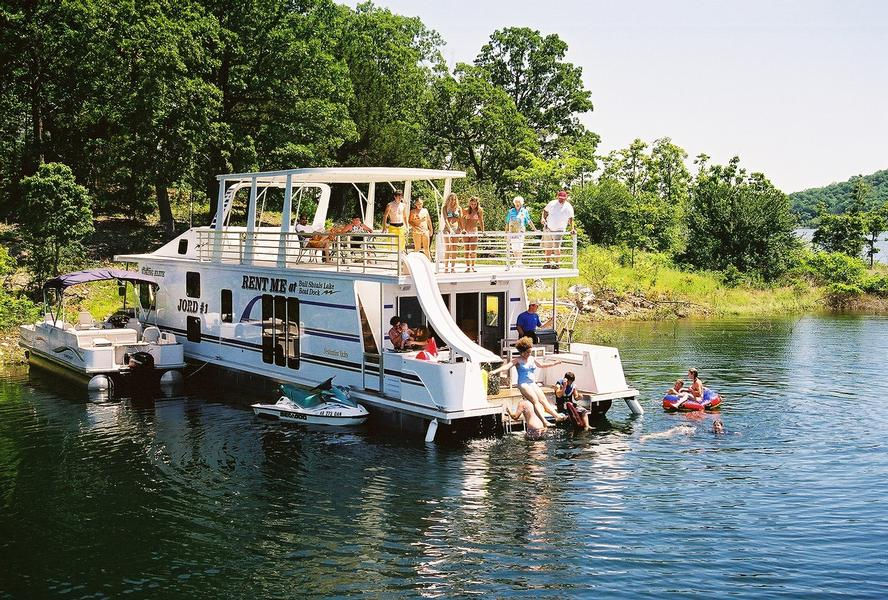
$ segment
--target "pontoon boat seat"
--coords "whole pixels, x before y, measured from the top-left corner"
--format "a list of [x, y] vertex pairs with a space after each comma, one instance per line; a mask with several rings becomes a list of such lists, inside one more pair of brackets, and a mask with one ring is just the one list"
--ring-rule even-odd
[[76, 327], [76, 329], [80, 330], [93, 328], [95, 325], [95, 321], [91, 314], [86, 311], [81, 311], [78, 316], [78, 324]]
[[138, 319], [134, 318], [129, 318], [126, 324], [126, 329], [131, 329], [137, 332], [137, 337], [140, 337], [142, 334], [143, 328], [141, 324]]
[[151, 343], [155, 344], [159, 342], [161, 338], [161, 331], [155, 326], [149, 326], [144, 329], [142, 336], [142, 341], [147, 343]]

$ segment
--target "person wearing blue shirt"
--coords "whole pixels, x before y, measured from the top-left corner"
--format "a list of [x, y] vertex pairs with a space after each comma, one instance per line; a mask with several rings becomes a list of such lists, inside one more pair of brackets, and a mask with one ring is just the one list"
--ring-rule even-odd
[[543, 326], [537, 313], [538, 307], [538, 303], [531, 302], [527, 310], [518, 315], [516, 322], [516, 328], [519, 337], [529, 337], [534, 343], [538, 343], [538, 338], [536, 334], [536, 329]]
[[511, 267], [513, 263], [517, 266], [523, 266], [522, 260], [524, 241], [524, 233], [529, 226], [536, 232], [536, 228], [528, 210], [524, 205], [524, 199], [520, 196], [516, 196], [513, 200], [513, 207], [507, 212], [505, 227], [508, 234], [509, 242], [507, 247], [509, 251], [511, 260], [507, 260], [507, 268]]

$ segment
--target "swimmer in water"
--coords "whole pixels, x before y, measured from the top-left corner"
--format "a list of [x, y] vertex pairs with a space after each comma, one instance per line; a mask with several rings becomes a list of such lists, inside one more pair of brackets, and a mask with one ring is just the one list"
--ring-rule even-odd
[[696, 427], [689, 425], [679, 425], [665, 431], [643, 435], [639, 438], [641, 442], [647, 441], [652, 439], [669, 438], [675, 437], [681, 435], [693, 435], [696, 431]]
[[514, 413], [508, 403], [503, 405], [507, 413], [511, 419], [516, 420], [523, 418], [525, 422], [525, 437], [530, 440], [537, 440], [542, 439], [545, 435], [547, 427], [543, 418], [537, 411], [535, 405], [526, 399], [522, 399], [518, 404]]
[[725, 434], [726, 430], [723, 422], [719, 418], [713, 422], [712, 430], [714, 434], [721, 435]]

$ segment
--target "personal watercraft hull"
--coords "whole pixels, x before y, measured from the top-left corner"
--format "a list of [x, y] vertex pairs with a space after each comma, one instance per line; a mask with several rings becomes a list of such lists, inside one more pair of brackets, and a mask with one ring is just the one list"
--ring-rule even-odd
[[284, 406], [276, 404], [257, 404], [251, 405], [255, 415], [263, 417], [277, 419], [283, 422], [303, 424], [335, 426], [354, 426], [363, 424], [367, 419], [369, 415], [366, 409], [360, 405], [356, 408], [347, 407], [329, 402], [310, 409], [304, 409], [292, 406]]

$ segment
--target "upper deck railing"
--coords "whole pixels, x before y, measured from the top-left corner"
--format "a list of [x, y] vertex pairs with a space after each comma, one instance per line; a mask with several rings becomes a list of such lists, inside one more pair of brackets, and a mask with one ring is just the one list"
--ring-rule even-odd
[[[197, 228], [197, 256], [200, 261], [285, 268], [313, 268], [331, 271], [399, 276], [406, 273], [398, 249], [398, 235], [389, 233], [369, 233], [317, 234], [261, 230]], [[485, 272], [516, 269], [531, 270], [551, 268], [576, 270], [577, 266], [577, 238], [569, 233], [534, 232], [516, 233], [486, 231], [473, 234], [436, 234], [434, 241], [434, 260], [437, 273], [464, 272], [480, 269]]]
[[474, 266], [490, 266], [508, 269], [515, 268], [537, 269], [544, 268], [577, 269], [577, 237], [569, 232], [548, 232], [538, 231], [515, 233], [496, 231], [486, 231], [476, 233], [454, 234], [439, 233], [436, 237], [436, 257], [435, 264], [438, 273], [454, 269], [460, 270]]
[[272, 266], [283, 268], [291, 268], [316, 266], [322, 269], [380, 274], [399, 275], [401, 271], [396, 235], [384, 233], [317, 234], [258, 230], [250, 232], [244, 230], [199, 228], [197, 232], [198, 259], [202, 261], [214, 261], [233, 264]]

